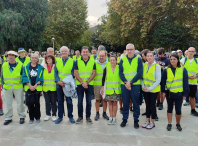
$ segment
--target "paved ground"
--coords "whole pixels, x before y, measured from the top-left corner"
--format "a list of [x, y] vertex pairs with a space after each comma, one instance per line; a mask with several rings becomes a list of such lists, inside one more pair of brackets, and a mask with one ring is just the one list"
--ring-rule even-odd
[[[41, 96], [41, 113], [42, 111], [41, 123], [28, 124], [29, 118], [27, 114], [26, 123], [22, 125], [19, 124], [19, 119], [17, 114], [16, 105], [16, 100], [13, 101], [14, 113], [13, 122], [9, 125], [5, 126], [3, 125], [4, 117], [0, 117], [0, 146], [22, 146], [20, 145], [29, 146], [43, 146], [47, 145], [58, 146], [64, 145], [65, 146], [84, 146], [107, 146], [114, 145], [123, 146], [127, 145], [132, 146], [132, 145], [153, 146], [194, 146], [198, 146], [198, 118], [190, 116], [190, 107], [183, 107], [183, 115], [181, 123], [183, 130], [182, 132], [177, 132], [175, 124], [175, 118], [173, 118], [173, 128], [171, 132], [168, 132], [166, 129], [167, 122], [166, 113], [166, 104], [164, 104], [165, 108], [164, 110], [158, 112], [159, 120], [156, 124], [155, 128], [151, 130], [147, 130], [142, 128], [136, 129], [133, 128], [133, 114], [134, 113], [130, 112], [130, 116], [128, 124], [125, 128], [121, 128], [120, 125], [122, 119], [122, 115], [118, 112], [117, 119], [117, 125], [107, 125], [107, 121], [100, 117], [99, 121], [93, 121], [93, 125], [88, 125], [85, 120], [79, 125], [70, 123], [67, 117], [64, 117], [64, 120], [58, 125], [56, 125], [51, 121], [44, 122], [45, 112], [44, 98]], [[74, 118], [77, 119], [77, 100], [74, 100]], [[94, 120], [95, 113], [94, 100], [92, 102], [92, 114], [91, 118]], [[145, 116], [140, 116], [140, 120], [139, 124], [142, 125], [145, 121]], [[145, 107], [143, 103], [143, 108], [141, 112], [142, 114], [145, 110]], [[102, 112], [102, 107], [99, 111]], [[5, 111], [5, 105], [4, 108]]]

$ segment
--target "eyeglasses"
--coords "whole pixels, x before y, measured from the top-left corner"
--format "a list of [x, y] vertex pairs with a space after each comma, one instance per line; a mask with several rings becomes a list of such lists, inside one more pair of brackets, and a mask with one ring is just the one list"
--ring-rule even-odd
[[67, 51], [61, 51], [61, 53], [65, 52], [69, 52]]
[[36, 57], [30, 57], [33, 59], [39, 59]]
[[133, 49], [126, 49], [126, 51], [131, 51], [135, 49]]
[[187, 51], [192, 53], [196, 51], [189, 51]]

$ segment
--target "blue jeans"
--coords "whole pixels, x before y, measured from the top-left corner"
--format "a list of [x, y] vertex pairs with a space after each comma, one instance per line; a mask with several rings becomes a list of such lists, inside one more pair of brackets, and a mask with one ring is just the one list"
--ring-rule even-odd
[[83, 102], [84, 94], [85, 92], [86, 100], [86, 118], [90, 117], [91, 113], [91, 100], [93, 93], [93, 87], [92, 85], [88, 85], [88, 89], [83, 88], [83, 87], [82, 85], [78, 85], [77, 87], [78, 101], [78, 117], [84, 118], [83, 117]]
[[72, 116], [73, 110], [73, 105], [71, 97], [66, 97], [63, 92], [63, 90], [61, 86], [57, 84], [56, 86], [57, 88], [57, 92], [58, 106], [58, 117], [62, 119], [63, 118], [64, 110], [64, 95], [66, 98], [67, 106], [68, 116], [69, 118], [73, 118], [73, 114]]
[[123, 116], [123, 120], [127, 120], [129, 115], [129, 105], [130, 99], [132, 100], [133, 104], [133, 113], [134, 121], [138, 121], [139, 123], [140, 107], [139, 108], [140, 100], [140, 85], [133, 85], [131, 86], [131, 90], [126, 89], [125, 85], [121, 85], [122, 96], [123, 104], [123, 112], [122, 110]]
[[195, 97], [196, 103], [198, 103], [198, 92], [197, 90]]

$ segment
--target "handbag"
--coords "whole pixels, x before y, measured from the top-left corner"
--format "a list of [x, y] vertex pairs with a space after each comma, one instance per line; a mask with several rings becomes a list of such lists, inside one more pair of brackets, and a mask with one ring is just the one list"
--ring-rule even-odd
[[29, 106], [35, 104], [35, 94], [34, 90], [33, 92], [29, 89], [26, 93], [25, 98], [25, 102], [27, 106]]
[[106, 83], [107, 71], [108, 68], [106, 68], [106, 74], [104, 87], [104, 92], [102, 96], [101, 91], [100, 89], [100, 94], [101, 94], [103, 99], [105, 99], [106, 95]]

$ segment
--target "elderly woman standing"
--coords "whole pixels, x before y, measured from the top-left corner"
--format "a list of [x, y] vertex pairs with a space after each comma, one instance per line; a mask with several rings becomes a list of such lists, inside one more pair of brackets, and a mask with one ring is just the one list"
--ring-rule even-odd
[[34, 96], [34, 103], [29, 105], [27, 105], [29, 110], [29, 116], [30, 120], [29, 123], [32, 124], [35, 118], [38, 123], [40, 122], [41, 113], [40, 112], [40, 94], [42, 90], [43, 78], [43, 68], [42, 66], [38, 64], [39, 60], [39, 56], [37, 54], [33, 54], [32, 56], [31, 54], [31, 62], [26, 65], [23, 70], [23, 74], [22, 79], [24, 85], [25, 85], [26, 99], [28, 95], [29, 96]]
[[[106, 94], [105, 100], [108, 101], [109, 105], [109, 109], [110, 117], [108, 123], [108, 125], [112, 125], [116, 124], [116, 120], [117, 106], [117, 101], [119, 101], [121, 97], [121, 80], [119, 76], [119, 66], [115, 64], [117, 64], [117, 60], [116, 56], [111, 56], [110, 59], [110, 65], [109, 65], [105, 68], [103, 72], [102, 85], [101, 93], [103, 96], [104, 92], [107, 93]], [[106, 87], [105, 92], [104, 89], [104, 85], [106, 81]]]
[[43, 91], [45, 100], [46, 110], [46, 116], [44, 120], [45, 121], [46, 121], [50, 120], [51, 116], [51, 109], [52, 111], [52, 121], [55, 122], [56, 120], [57, 105], [56, 103], [57, 97], [56, 88], [55, 75], [54, 71], [55, 63], [55, 57], [52, 55], [46, 55], [45, 58], [44, 70], [43, 75]]

